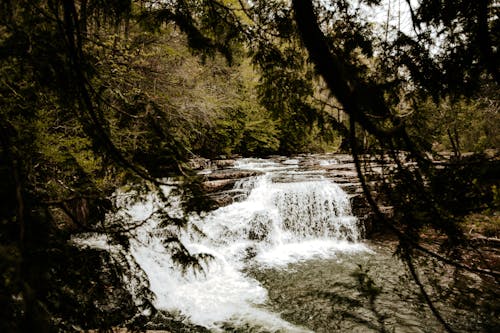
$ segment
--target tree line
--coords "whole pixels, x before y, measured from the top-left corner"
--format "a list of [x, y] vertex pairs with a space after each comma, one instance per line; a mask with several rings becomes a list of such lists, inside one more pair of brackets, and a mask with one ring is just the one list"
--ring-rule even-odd
[[[496, 280], [500, 273], [481, 264], [473, 267], [462, 260], [470, 248], [460, 223], [471, 212], [498, 209], [498, 158], [487, 151], [498, 149], [498, 73], [499, 5], [494, 1], [451, 1], [425, 0], [416, 5], [406, 2], [413, 27], [410, 33], [385, 25], [385, 34], [377, 33], [376, 22], [371, 21], [365, 11], [384, 4], [380, 1], [240, 1], [204, 0], [200, 1], [60, 0], [13, 1], [1, 0], [0, 5], [0, 62], [1, 80], [0, 129], [1, 219], [2, 295], [2, 325], [6, 331], [68, 330], [71, 325], [106, 327], [123, 321], [126, 313], [106, 317], [93, 306], [93, 298], [103, 298], [105, 286], [120, 276], [111, 274], [106, 282], [91, 272], [96, 256], [83, 257], [66, 242], [75, 232], [99, 230], [106, 213], [115, 208], [108, 198], [118, 187], [137, 182], [150, 189], [161, 185], [161, 177], [177, 177], [184, 181], [179, 190], [185, 197], [185, 209], [197, 212], [208, 209], [210, 203], [203, 199], [199, 181], [186, 164], [195, 155], [210, 157], [239, 154], [249, 156], [343, 150], [353, 153], [367, 198], [381, 223], [398, 235], [400, 242], [399, 254], [419, 282], [414, 258], [423, 254]], [[430, 250], [419, 242], [426, 227], [444, 234], [443, 251]], [[363, 160], [375, 156], [385, 163], [384, 180], [370, 182], [370, 166]], [[394, 206], [395, 214], [390, 219], [379, 210], [379, 204]], [[97, 291], [86, 298], [80, 296], [94, 278]], [[67, 305], [78, 303], [87, 310], [79, 315]], [[111, 236], [126, 244], [125, 232], [116, 231]], [[185, 224], [165, 214], [166, 223]], [[448, 332], [454, 329], [441, 318]]]

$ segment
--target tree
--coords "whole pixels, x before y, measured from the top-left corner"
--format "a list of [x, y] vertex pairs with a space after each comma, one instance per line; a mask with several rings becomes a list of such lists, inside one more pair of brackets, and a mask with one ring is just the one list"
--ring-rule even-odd
[[[322, 12], [309, 1], [293, 1], [296, 21], [305, 46], [308, 50], [312, 61], [350, 117], [351, 144], [359, 175], [362, 180], [365, 194], [381, 222], [385, 223], [398, 235], [400, 242], [399, 251], [431, 309], [447, 331], [454, 330], [440, 314], [429, 297], [416, 269], [413, 256], [418, 251], [460, 268], [498, 278], [500, 274], [494, 270], [466, 266], [455, 258], [461, 258], [460, 250], [468, 246], [463, 233], [457, 225], [457, 217], [486, 203], [492, 204], [492, 193], [488, 188], [491, 184], [484, 172], [475, 173], [471, 164], [465, 161], [457, 165], [446, 162], [437, 167], [433, 161], [427, 158], [428, 146], [422, 145], [421, 140], [413, 138], [407, 124], [387, 98], [390, 94], [386, 87], [395, 88], [392, 81], [379, 83], [370, 78], [360, 76], [349, 67], [356, 63], [356, 59], [341, 57], [341, 51], [330, 43], [318, 24], [317, 11]], [[412, 11], [416, 23], [425, 23], [432, 27], [438, 24], [444, 24], [449, 39], [461, 38], [464, 44], [451, 43], [443, 46], [444, 52], [468, 53], [471, 57], [457, 59], [447, 56], [435, 59], [417, 56], [414, 49], [421, 47], [406, 36], [399, 37], [396, 55], [405, 60], [404, 64], [411, 74], [414, 82], [424, 89], [440, 84], [438, 92], [460, 94], [464, 86], [470, 86], [482, 75], [491, 76], [498, 86], [498, 71], [493, 59], [494, 47], [491, 27], [499, 23], [492, 15], [497, 8], [490, 2], [475, 3], [424, 1], [416, 14]], [[388, 154], [380, 156], [384, 161], [397, 166], [391, 177], [391, 185], [384, 190], [389, 196], [388, 202], [395, 206], [395, 220], [389, 221], [379, 210], [367, 184], [356, 145], [356, 122], [371, 133]], [[443, 256], [423, 246], [418, 242], [423, 226], [429, 226], [445, 234], [447, 244], [451, 245], [451, 257]], [[428, 69], [417, 65], [423, 61], [444, 69], [447, 74], [454, 75], [459, 67], [475, 78], [472, 82], [447, 77], [443, 80], [436, 80], [437, 70], [430, 71], [430, 77], [421, 74]], [[457, 207], [450, 198], [441, 192], [444, 187], [448, 191], [454, 189], [466, 194], [458, 200], [461, 207]], [[391, 78], [398, 78], [400, 67], [394, 66]], [[402, 40], [406, 40], [407, 49], [399, 49]], [[494, 170], [499, 167], [496, 162], [485, 169]], [[399, 149], [410, 153], [401, 155]], [[454, 30], [458, 27], [463, 29], [458, 33]]]
[[[106, 197], [119, 186], [133, 181], [156, 188], [160, 185], [159, 177], [178, 175], [186, 181], [180, 190], [185, 196], [186, 209], [200, 211], [207, 207], [198, 195], [201, 187], [184, 164], [193, 150], [211, 149], [214, 155], [219, 152], [265, 153], [275, 149], [281, 135], [280, 152], [307, 150], [307, 137], [320, 129], [330, 136], [333, 130], [347, 136], [366, 195], [380, 222], [397, 234], [400, 240], [399, 252], [431, 308], [449, 332], [453, 330], [430, 300], [414, 264], [418, 252], [465, 270], [498, 279], [499, 273], [483, 266], [471, 267], [460, 260], [461, 253], [467, 249], [467, 239], [457, 223], [468, 212], [488, 207], [497, 209], [492, 188], [498, 188], [498, 163], [479, 156], [464, 159], [435, 161], [430, 141], [420, 138], [420, 126], [433, 130], [429, 115], [420, 111], [430, 97], [438, 105], [457, 105], [488, 84], [491, 97], [498, 93], [498, 5], [493, 1], [424, 0], [417, 9], [407, 1], [416, 34], [398, 31], [392, 39], [378, 37], [371, 21], [364, 20], [363, 9], [382, 4], [378, 0], [352, 1], [226, 1], [214, 0], [144, 1], [116, 0], [109, 3], [93, 0], [0, 1], [0, 70], [2, 74], [0, 118], [2, 193], [2, 256], [5, 260], [2, 299], [6, 330], [48, 328], [55, 317], [69, 325], [86, 321], [67, 312], [54, 300], [65, 291], [64, 262], [78, 268], [78, 260], [70, 256], [66, 241], [71, 233], [68, 224], [79, 230], [93, 230], [112, 207]], [[212, 75], [202, 90], [218, 80], [217, 69], [233, 74], [237, 83], [230, 93], [247, 95], [232, 105], [217, 92], [201, 94], [190, 73], [175, 73], [186, 57], [161, 55], [162, 38], [175, 35], [186, 42], [191, 51], [212, 66], [208, 71], [197, 62], [192, 68]], [[395, 208], [395, 219], [388, 219], [380, 210], [366, 178], [371, 174], [359, 148], [360, 129], [369, 134], [380, 154], [385, 178], [377, 182], [381, 200]], [[260, 105], [255, 102], [252, 87], [246, 86], [236, 72], [221, 63], [220, 56], [231, 66], [249, 56], [260, 78], [258, 86]], [[438, 253], [419, 242], [425, 226], [443, 233], [447, 252]], [[203, 117], [183, 116], [182, 99], [200, 93], [206, 100], [192, 109], [203, 112]], [[201, 139], [215, 134], [223, 145], [199, 144], [185, 125], [202, 124]], [[462, 140], [456, 140], [457, 124], [449, 123], [450, 141], [458, 153]], [[254, 118], [263, 108], [273, 113], [274, 120], [265, 124]], [[340, 110], [349, 117], [348, 125], [332, 115], [331, 110]], [[48, 291], [42, 284], [46, 281], [58, 281], [58, 291]], [[184, 224], [164, 211], [165, 223]], [[114, 229], [115, 240], [126, 244], [122, 230]], [[443, 189], [461, 194], [460, 206]], [[108, 326], [123, 318], [101, 319], [100, 326]], [[322, 81], [330, 93], [317, 94]], [[179, 52], [178, 44], [166, 52]], [[188, 255], [176, 257], [192, 262]]]
[[[1, 238], [2, 274], [2, 331], [51, 331], [58, 327], [66, 330], [73, 325], [106, 328], [135, 316], [138, 307], [123, 290], [117, 290], [125, 309], [105, 314], [98, 308], [107, 303], [111, 285], [121, 285], [121, 273], [114, 270], [95, 271], [94, 266], [102, 266], [103, 253], [92, 252], [84, 255], [68, 243], [73, 232], [102, 230], [105, 213], [114, 209], [108, 196], [124, 183], [139, 182], [154, 188], [160, 183], [154, 176], [187, 173], [183, 164], [190, 155], [178, 136], [169, 131], [181, 122], [172, 121], [164, 100], [160, 94], [150, 94], [146, 76], [154, 70], [144, 53], [155, 39], [142, 30], [140, 35], [131, 24], [132, 9], [128, 1], [118, 1], [110, 5], [93, 1], [2, 1], [0, 19], [0, 69], [2, 73], [0, 147], [2, 190]], [[126, 242], [123, 227], [109, 230], [109, 235], [117, 242]], [[183, 190], [187, 198], [196, 193], [198, 183], [192, 182]], [[193, 210], [201, 209], [200, 201], [186, 200]], [[183, 223], [165, 213], [163, 217], [166, 223]], [[83, 309], [79, 315], [75, 308]]]

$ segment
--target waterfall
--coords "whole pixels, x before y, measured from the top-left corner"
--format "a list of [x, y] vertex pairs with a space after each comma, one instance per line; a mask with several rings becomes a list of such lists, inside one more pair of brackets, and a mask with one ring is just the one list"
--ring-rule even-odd
[[[330, 249], [348, 248], [353, 246], [360, 237], [357, 219], [351, 215], [349, 200], [346, 194], [338, 185], [323, 179], [292, 182], [272, 182], [276, 174], [272, 172], [246, 181], [247, 184], [237, 184], [241, 187], [252, 183], [252, 187], [246, 199], [218, 209], [202, 219], [192, 220], [192, 226], [203, 231], [204, 237], [189, 236], [183, 239], [186, 244], [201, 244], [210, 249], [224, 254], [226, 258], [233, 260], [241, 260], [249, 257], [249, 252], [255, 254], [257, 260], [270, 260], [269, 253], [281, 254], [273, 264], [285, 264], [291, 261], [309, 258], [316, 255], [328, 255]], [[309, 246], [308, 251], [301, 251], [306, 249], [302, 246]], [[194, 234], [188, 230], [188, 235]]]
[[[208, 254], [213, 258], [202, 262], [203, 272], [193, 270], [183, 271], [174, 263], [163, 241], [175, 230], [158, 228], [159, 220], [152, 219], [136, 230], [130, 240], [130, 255], [147, 275], [150, 289], [155, 295], [154, 305], [160, 309], [178, 313], [194, 323], [218, 331], [227, 324], [243, 327], [249, 323], [262, 327], [267, 331], [303, 332], [308, 331], [288, 323], [277, 314], [266, 309], [267, 291], [260, 282], [246, 273], [249, 267], [264, 269], [269, 268], [286, 269], [286, 265], [294, 262], [316, 258], [335, 258], [335, 253], [349, 251], [363, 251], [367, 249], [359, 242], [361, 235], [357, 219], [352, 216], [348, 196], [341, 188], [318, 173], [311, 174], [298, 168], [296, 160], [288, 160], [281, 164], [267, 160], [239, 160], [234, 167], [263, 171], [262, 175], [242, 180], [235, 184], [235, 188], [246, 193], [239, 201], [213, 211], [202, 217], [190, 216], [188, 228], [178, 231], [176, 235], [191, 254]], [[156, 201], [150, 196], [148, 200], [124, 208], [131, 218], [138, 220], [151, 214]]]

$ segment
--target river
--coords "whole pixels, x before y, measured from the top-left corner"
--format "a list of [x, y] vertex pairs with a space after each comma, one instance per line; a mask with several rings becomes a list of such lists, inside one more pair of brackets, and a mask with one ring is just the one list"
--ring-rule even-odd
[[[422, 302], [403, 266], [392, 254], [393, 249], [386, 245], [363, 240], [363, 226], [352, 213], [348, 194], [320, 169], [304, 168], [298, 159], [240, 159], [234, 164], [233, 169], [260, 171], [259, 175], [242, 179], [236, 182], [232, 190], [240, 199], [201, 216], [191, 216], [188, 228], [161, 227], [160, 219], [152, 219], [131, 232], [128, 259], [138, 264], [147, 277], [149, 288], [154, 294], [153, 304], [157, 308], [173, 314], [181, 320], [204, 327], [215, 332], [441, 332], [442, 328]], [[148, 217], [161, 202], [155, 194], [148, 194], [143, 201], [130, 204], [123, 203], [122, 216], [138, 221]], [[201, 266], [197, 269], [182, 269], [172, 258], [173, 243], [165, 242], [175, 233], [190, 254], [199, 256]], [[80, 244], [110, 249], [104, 237], [94, 235], [80, 240]], [[480, 319], [472, 314], [464, 327], [472, 329]], [[335, 159], [322, 158], [317, 163], [324, 165], [339, 163]], [[448, 317], [453, 318], [458, 312], [449, 312]], [[164, 187], [164, 193], [169, 195], [170, 188]], [[129, 287], [134, 293], [134, 283]]]

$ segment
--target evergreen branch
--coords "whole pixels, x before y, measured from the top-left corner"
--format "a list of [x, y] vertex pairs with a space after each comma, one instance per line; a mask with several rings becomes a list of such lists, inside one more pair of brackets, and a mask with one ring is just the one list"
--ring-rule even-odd
[[352, 152], [358, 176], [360, 180], [364, 195], [368, 202], [370, 207], [375, 214], [378, 222], [382, 223], [395, 233], [402, 244], [410, 247], [445, 263], [474, 273], [491, 276], [496, 279], [500, 279], [500, 271], [471, 267], [441, 255], [424, 247], [416, 242], [410, 237], [397, 228], [394, 224], [390, 222], [387, 218], [381, 211], [378, 205], [375, 201], [372, 195], [362, 171], [359, 156], [359, 154], [356, 142], [355, 127], [355, 122], [351, 118], [350, 125], [350, 139]]

